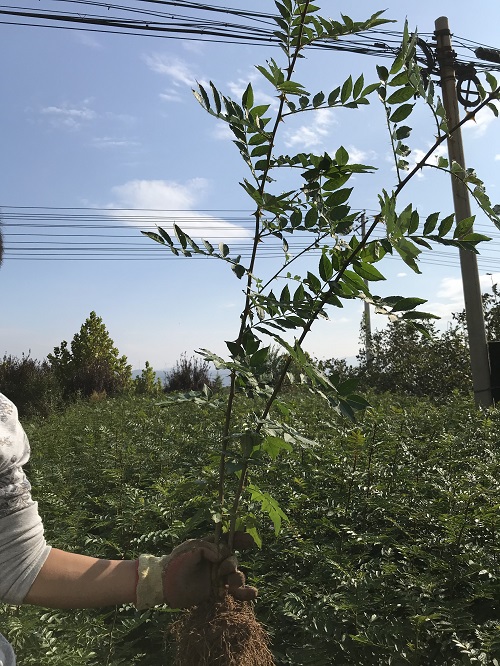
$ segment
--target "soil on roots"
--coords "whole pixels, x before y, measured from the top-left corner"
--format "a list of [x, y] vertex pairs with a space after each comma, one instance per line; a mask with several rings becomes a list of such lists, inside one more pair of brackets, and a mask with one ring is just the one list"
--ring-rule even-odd
[[274, 666], [273, 656], [268, 646], [268, 637], [263, 627], [256, 619], [251, 604], [247, 602], [240, 602], [227, 595], [223, 600], [216, 602], [208, 602], [184, 613], [181, 618], [173, 623], [170, 630], [175, 641], [176, 653], [174, 666]]

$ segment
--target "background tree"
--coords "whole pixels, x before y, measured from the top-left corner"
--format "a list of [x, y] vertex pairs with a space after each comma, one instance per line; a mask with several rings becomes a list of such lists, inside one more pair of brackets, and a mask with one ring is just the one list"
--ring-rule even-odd
[[389, 323], [384, 329], [375, 332], [372, 337], [372, 348], [373, 358], [367, 359], [365, 349], [361, 351], [358, 357], [360, 362], [356, 372], [361, 387], [382, 392], [388, 391], [394, 393], [445, 399], [455, 390], [465, 395], [472, 390], [469, 353], [466, 335], [461, 326], [451, 326], [441, 334], [432, 324], [428, 326], [428, 335], [424, 334], [405, 321]]
[[95, 392], [100, 393], [105, 392], [108, 396], [123, 393], [132, 386], [131, 366], [127, 364], [127, 356], [120, 356], [101, 318], [100, 319], [93, 310], [82, 326], [79, 333], [75, 334], [69, 349], [67, 341], [62, 341], [59, 347], [54, 348], [54, 353], [47, 356], [60, 384], [65, 397], [80, 395], [87, 397]]
[[160, 378], [157, 378], [153, 368], [147, 360], [145, 363], [145, 368], [142, 370], [141, 375], [136, 377], [134, 381], [135, 394], [148, 395], [154, 395], [162, 392], [162, 384]]
[[55, 375], [49, 363], [45, 360], [41, 362], [32, 358], [29, 353], [18, 358], [6, 354], [0, 362], [0, 390], [16, 404], [21, 418], [35, 416], [46, 416], [62, 403], [61, 391]]

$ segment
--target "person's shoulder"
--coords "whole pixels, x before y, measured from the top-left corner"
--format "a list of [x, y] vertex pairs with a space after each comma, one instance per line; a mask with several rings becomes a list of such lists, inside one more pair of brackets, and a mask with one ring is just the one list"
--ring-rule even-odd
[[0, 421], [5, 422], [18, 419], [18, 414], [16, 406], [2, 393], [0, 391]]

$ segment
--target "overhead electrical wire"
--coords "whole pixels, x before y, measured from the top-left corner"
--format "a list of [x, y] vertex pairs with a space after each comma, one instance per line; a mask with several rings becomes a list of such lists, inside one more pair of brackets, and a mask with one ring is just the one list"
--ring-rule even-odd
[[[245, 9], [211, 5], [204, 3], [158, 0], [135, 0], [134, 5], [107, 3], [94, 0], [56, 0], [59, 4], [77, 7], [80, 11], [47, 10], [36, 8], [0, 5], [0, 23], [12, 25], [80, 30], [95, 32], [127, 34], [131, 35], [241, 44], [250, 43], [257, 45], [279, 46], [273, 15]], [[385, 29], [374, 29], [334, 40], [325, 39], [315, 44], [313, 48], [343, 51], [381, 57], [393, 57], [397, 54], [402, 37], [402, 32]], [[479, 46], [484, 52], [497, 50], [493, 47], [460, 37], [454, 36], [454, 49], [463, 52], [457, 54], [480, 70], [500, 70], [500, 62], [487, 61], [474, 55]], [[433, 38], [433, 32], [421, 32], [420, 37], [428, 44]], [[219, 15], [235, 17], [246, 23], [222, 20]], [[107, 10], [105, 14], [89, 13], [87, 8]], [[187, 14], [166, 10], [171, 7], [195, 13]], [[138, 5], [154, 6], [154, 8], [142, 8]], [[217, 18], [210, 18], [209, 14], [216, 14]], [[458, 64], [466, 64], [459, 59]]]

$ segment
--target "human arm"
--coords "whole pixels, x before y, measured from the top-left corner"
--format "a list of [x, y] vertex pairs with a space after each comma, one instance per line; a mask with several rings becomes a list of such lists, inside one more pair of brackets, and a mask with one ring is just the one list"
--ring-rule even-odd
[[138, 588], [138, 560], [105, 560], [68, 552], [53, 548], [47, 558], [25, 598], [23, 603], [61, 609], [99, 607], [129, 603], [137, 604], [141, 607], [148, 607], [157, 603], [166, 603], [172, 607], [190, 607], [208, 599], [211, 594], [214, 571], [221, 587], [240, 600], [252, 600], [258, 595], [255, 588], [246, 586], [244, 576], [237, 568], [237, 560], [222, 546], [220, 550], [213, 544], [200, 540], [190, 540], [174, 549], [171, 555], [163, 558], [146, 556], [147, 570], [141, 570], [143, 586]]
[[[199, 603], [210, 595], [214, 581], [238, 598], [248, 599], [256, 597], [256, 590], [244, 587], [244, 577], [237, 569], [237, 562], [224, 547], [219, 548], [205, 541], [191, 540], [173, 550], [172, 555], [161, 558], [149, 557], [150, 566], [140, 568], [140, 583], [138, 587], [138, 561], [103, 560], [50, 548], [45, 541], [42, 521], [38, 513], [37, 504], [31, 499], [31, 488], [22, 468], [29, 458], [29, 443], [17, 417], [17, 408], [0, 392], [0, 601], [15, 604], [26, 603], [58, 608], [96, 607], [136, 602], [140, 596], [140, 608], [166, 602], [173, 607], [185, 607]], [[137, 595], [137, 588], [146, 592]]]

